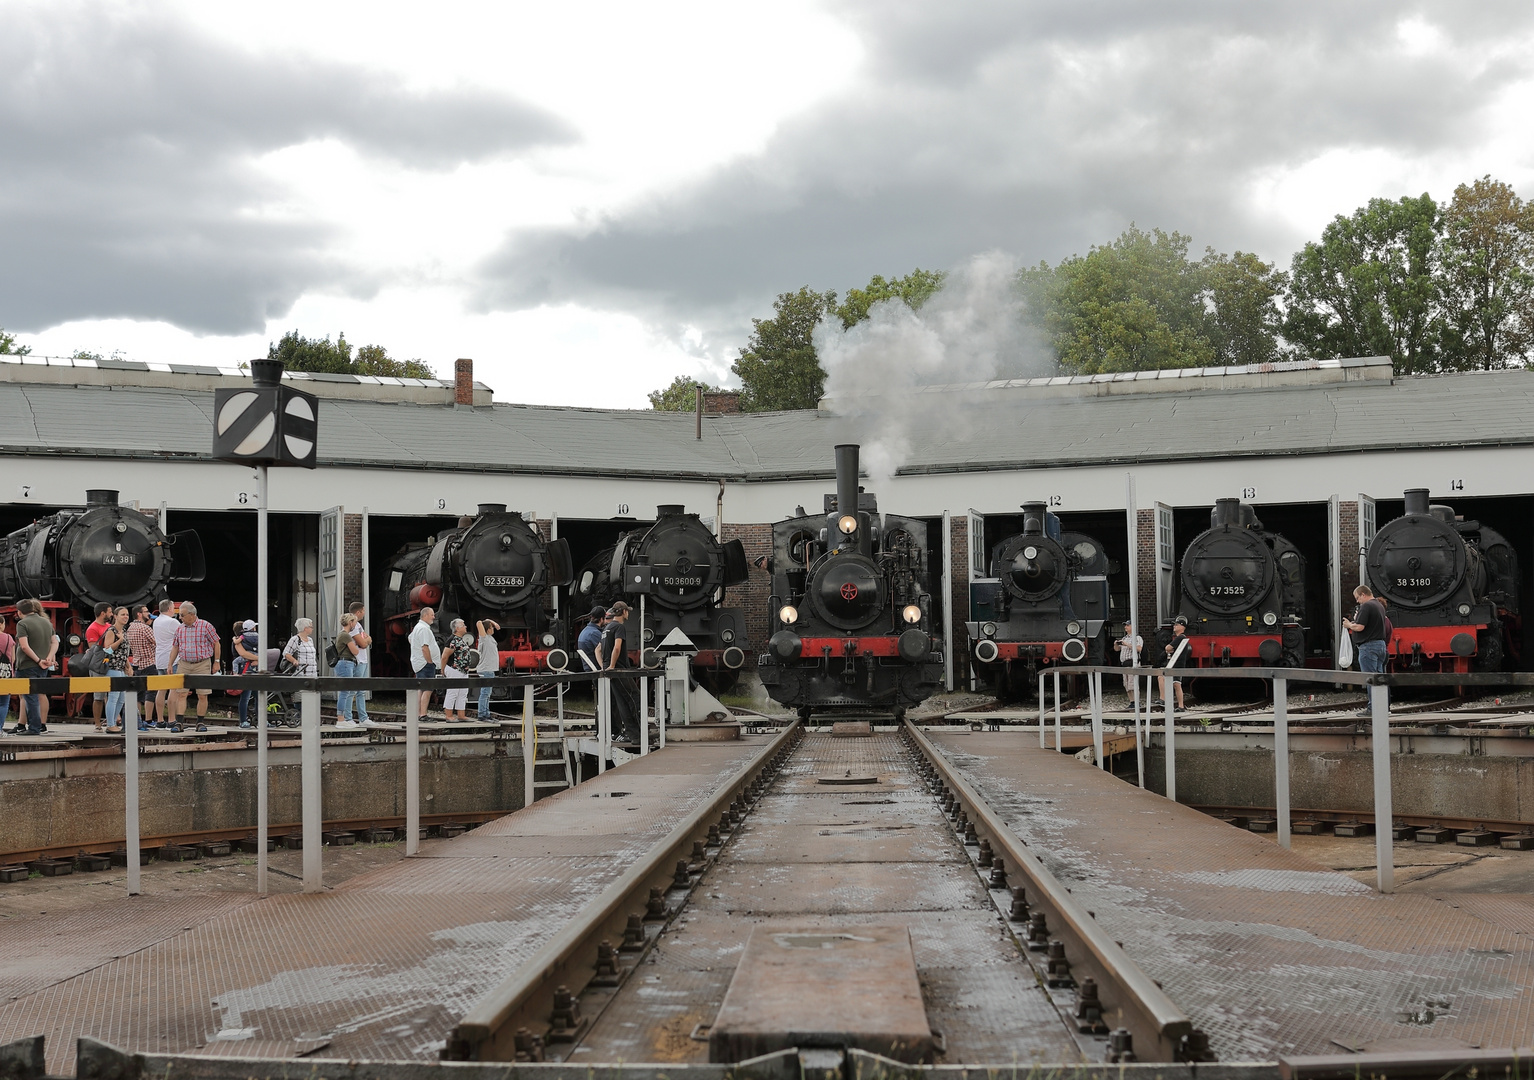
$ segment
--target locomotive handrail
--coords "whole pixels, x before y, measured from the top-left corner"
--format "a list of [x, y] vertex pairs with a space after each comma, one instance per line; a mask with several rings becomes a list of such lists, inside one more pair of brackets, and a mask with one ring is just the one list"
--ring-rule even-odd
[[0, 679], [0, 695], [75, 694], [102, 692], [150, 692], [164, 690], [195, 690], [260, 691], [294, 693], [306, 691], [337, 692], [368, 690], [395, 691], [496, 687], [519, 687], [576, 683], [593, 683], [603, 679], [633, 679], [658, 677], [656, 669], [624, 668], [593, 672], [545, 673], [525, 675], [485, 677], [474, 676], [417, 678], [411, 677], [312, 677], [276, 674], [228, 675], [83, 676]]
[[1133, 673], [1143, 676], [1171, 675], [1184, 680], [1196, 678], [1262, 680], [1284, 679], [1292, 682], [1325, 683], [1364, 687], [1373, 686], [1400, 687], [1483, 686], [1487, 687], [1534, 686], [1534, 672], [1416, 673], [1371, 673], [1329, 669], [1253, 667], [1168, 668], [1144, 666], [1079, 664], [1055, 668], [1063, 675], [1096, 673], [1118, 675]]

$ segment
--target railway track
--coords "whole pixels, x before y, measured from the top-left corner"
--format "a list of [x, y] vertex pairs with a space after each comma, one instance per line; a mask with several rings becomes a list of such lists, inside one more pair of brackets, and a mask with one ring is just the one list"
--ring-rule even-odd
[[[459, 1060], [700, 1063], [738, 1061], [748, 1050], [862, 1050], [913, 1062], [982, 1063], [1199, 1060], [1208, 1052], [1190, 1021], [1103, 931], [913, 726], [859, 738], [805, 732], [795, 724], [776, 739], [747, 773], [687, 820], [520, 971], [464, 1017], [447, 1041], [444, 1058]], [[891, 1044], [890, 1030], [913, 1030], [896, 992], [906, 970], [880, 971], [881, 992], [871, 1007], [850, 1004], [841, 981], [862, 960], [838, 949], [883, 948], [874, 941], [905, 944], [910, 986], [920, 985], [917, 1033]], [[752, 965], [762, 949], [768, 961], [793, 953], [805, 977]], [[826, 1030], [806, 1033], [805, 1012]], [[799, 1020], [773, 1013], [773, 1000]], [[748, 993], [731, 988], [760, 977]], [[721, 1013], [722, 1002], [750, 1003]]]

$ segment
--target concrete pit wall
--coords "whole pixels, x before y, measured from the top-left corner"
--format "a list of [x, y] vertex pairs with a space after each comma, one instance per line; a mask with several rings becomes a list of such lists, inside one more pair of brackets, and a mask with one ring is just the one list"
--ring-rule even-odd
[[[1397, 737], [1391, 762], [1393, 807], [1395, 814], [1428, 817], [1475, 818], [1505, 821], [1534, 821], [1534, 755], [1530, 739]], [[1203, 806], [1271, 807], [1275, 805], [1272, 738], [1258, 735], [1179, 735], [1176, 742], [1177, 790], [1179, 802]], [[1366, 737], [1290, 737], [1291, 808], [1373, 813], [1373, 767], [1371, 741]], [[1146, 787], [1164, 794], [1165, 760], [1161, 737], [1156, 735], [1146, 757]]]
[[[0, 774], [0, 853], [74, 846], [98, 852], [122, 846], [124, 834], [124, 758], [58, 758], [4, 763]], [[257, 791], [254, 749], [143, 756], [140, 760], [140, 834], [147, 838], [212, 830], [255, 829]], [[511, 811], [522, 806], [524, 770], [519, 744], [471, 742], [423, 745], [420, 766], [421, 813], [426, 814]], [[322, 767], [323, 815], [326, 821], [362, 820], [404, 817], [405, 767], [403, 742], [326, 748]], [[269, 824], [292, 825], [302, 818], [298, 748], [273, 748], [269, 753]]]

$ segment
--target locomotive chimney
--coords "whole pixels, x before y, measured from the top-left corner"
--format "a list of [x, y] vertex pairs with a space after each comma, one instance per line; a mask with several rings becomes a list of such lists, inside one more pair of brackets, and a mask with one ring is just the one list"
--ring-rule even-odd
[[87, 508], [101, 506], [114, 507], [119, 504], [119, 491], [112, 489], [87, 489], [86, 494], [86, 504]]
[[857, 514], [859, 506], [858, 490], [859, 454], [859, 444], [840, 444], [835, 447], [836, 476], [837, 484], [837, 511], [839, 515]]
[[1226, 526], [1233, 528], [1239, 528], [1242, 523], [1241, 505], [1239, 499], [1233, 498], [1217, 499], [1211, 513], [1211, 529]]
[[267, 359], [256, 359], [249, 362], [253, 384], [259, 387], [275, 387], [280, 385], [285, 365], [283, 361]]
[[657, 519], [672, 516], [677, 516], [685, 514], [685, 506], [681, 504], [662, 504], [657, 506]]
[[504, 514], [507, 510], [507, 504], [499, 503], [480, 503], [478, 506], [478, 515], [483, 516], [491, 514]]
[[1420, 515], [1425, 515], [1429, 513], [1429, 506], [1430, 502], [1429, 489], [1423, 488], [1406, 489], [1404, 493], [1405, 505], [1405, 513], [1409, 515], [1415, 514]]
[[1041, 502], [1030, 502], [1020, 505], [1023, 512], [1023, 534], [1028, 535], [1044, 535], [1044, 520], [1046, 512], [1046, 503]]

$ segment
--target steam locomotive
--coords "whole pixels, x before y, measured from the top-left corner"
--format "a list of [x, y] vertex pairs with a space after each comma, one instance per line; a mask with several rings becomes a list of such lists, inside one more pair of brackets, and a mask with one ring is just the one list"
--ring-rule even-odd
[[390, 559], [384, 603], [384, 649], [391, 675], [410, 673], [407, 639], [423, 607], [433, 607], [438, 615], [437, 634], [445, 636], [454, 618], [463, 618], [472, 632], [477, 620], [491, 618], [502, 626], [497, 636], [502, 669], [565, 671], [570, 663], [564, 627], [544, 606], [555, 588], [569, 583], [572, 573], [568, 544], [563, 540], [548, 541], [518, 513], [508, 513], [506, 504], [481, 504], [475, 517], [461, 519], [458, 527], [421, 543], [408, 544]]
[[1518, 597], [1518, 561], [1514, 548], [1500, 533], [1477, 522], [1458, 519], [1449, 505], [1431, 505], [1427, 488], [1405, 491], [1405, 514], [1380, 527], [1366, 554], [1369, 581], [1376, 594], [1386, 600], [1394, 632], [1387, 651], [1393, 667], [1463, 673], [1470, 670], [1495, 671], [1501, 668], [1520, 621]]
[[825, 495], [823, 516], [799, 516], [773, 525], [770, 647], [758, 656], [759, 674], [769, 695], [807, 719], [813, 710], [836, 707], [888, 708], [897, 719], [936, 690], [943, 674], [941, 641], [933, 629], [925, 524], [917, 520], [878, 513], [876, 495], [863, 493], [858, 485], [859, 446], [836, 446], [836, 495]]
[[[1188, 619], [1189, 663], [1195, 667], [1226, 666], [1304, 667], [1306, 654], [1305, 599], [1306, 561], [1296, 546], [1280, 534], [1266, 530], [1251, 506], [1233, 498], [1217, 500], [1211, 512], [1211, 527], [1188, 544], [1181, 561], [1181, 614]], [[1163, 645], [1171, 634], [1162, 634]]]
[[62, 641], [64, 655], [81, 650], [86, 625], [94, 618], [95, 605], [105, 602], [117, 606], [153, 605], [166, 597], [169, 583], [200, 583], [205, 575], [205, 558], [198, 533], [187, 530], [168, 536], [160, 529], [156, 517], [119, 504], [116, 490], [88, 489], [85, 509], [64, 511], [39, 519], [0, 540], [0, 597], [5, 601], [0, 613], [13, 626], [16, 600], [29, 597], [40, 600]]
[[[745, 661], [746, 625], [743, 609], [722, 607], [725, 589], [746, 582], [750, 571], [741, 541], [720, 542], [696, 514], [687, 513], [682, 505], [667, 504], [658, 507], [655, 525], [627, 532], [611, 547], [600, 552], [584, 566], [570, 596], [570, 610], [582, 614], [594, 604], [608, 606], [623, 598], [637, 607], [639, 594], [647, 595], [641, 647], [645, 667], [657, 667], [664, 659], [653, 647], [680, 628], [698, 650], [692, 661], [693, 676], [715, 693], [733, 686]], [[638, 572], [639, 582], [623, 572], [628, 567]]]
[[992, 551], [989, 577], [971, 582], [971, 621], [966, 623], [975, 669], [1003, 697], [1030, 687], [1039, 667], [1071, 663], [1103, 664], [1109, 635], [1109, 560], [1100, 542], [1086, 534], [1063, 531], [1058, 516], [1048, 512], [1043, 502], [1023, 503], [1024, 530], [999, 542]]

